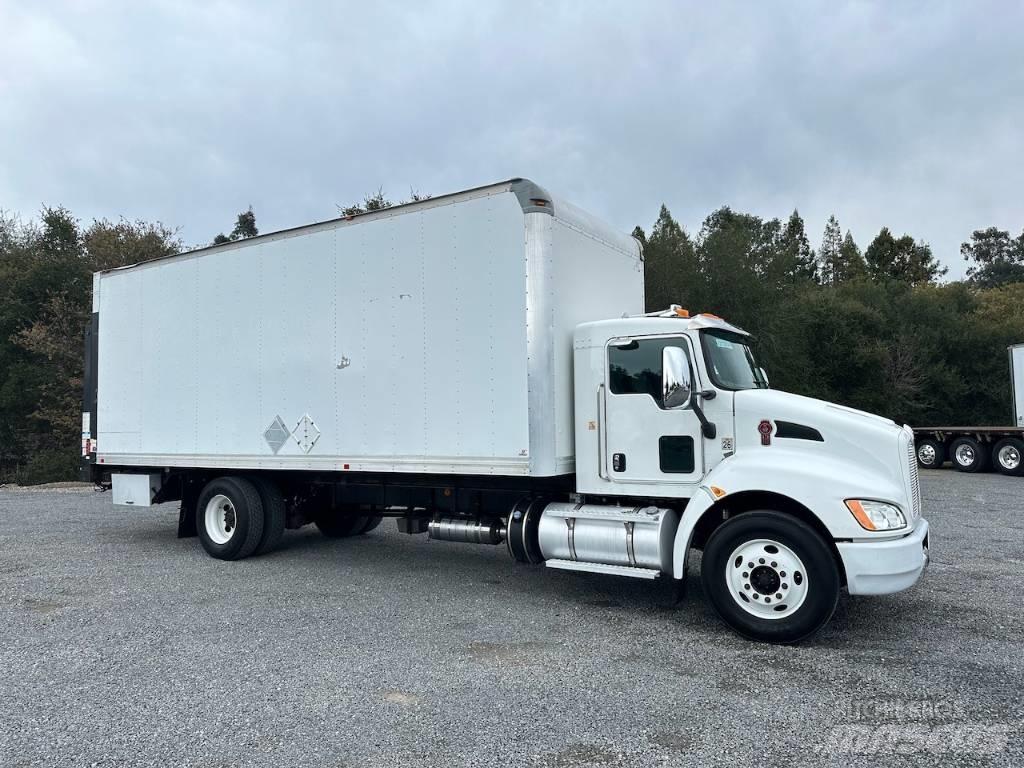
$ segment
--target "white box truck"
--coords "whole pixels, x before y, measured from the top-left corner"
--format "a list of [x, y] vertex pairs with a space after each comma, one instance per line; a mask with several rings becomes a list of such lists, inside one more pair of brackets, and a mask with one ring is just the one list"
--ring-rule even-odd
[[913, 586], [928, 563], [929, 528], [922, 516], [912, 431], [878, 416], [770, 389], [745, 332], [722, 319], [677, 308], [644, 315], [642, 254], [639, 244], [524, 178], [515, 180], [191, 252], [96, 274], [87, 355], [82, 450], [87, 477], [112, 486], [114, 503], [138, 506], [181, 500], [179, 535], [197, 535], [208, 554], [229, 561], [270, 550], [286, 530], [312, 522], [328, 537], [364, 535], [387, 517], [397, 518], [399, 530], [450, 541], [504, 546], [522, 564], [682, 583], [690, 551], [701, 550], [704, 592], [727, 624], [746, 637], [776, 642], [797, 642], [828, 622], [843, 588], [853, 594], [886, 594]]
[[939, 469], [948, 458], [953, 468], [961, 472], [974, 473], [993, 469], [1001, 474], [1020, 477], [1024, 475], [1024, 343], [1008, 346], [1013, 422], [1012, 426], [939, 426], [914, 428], [919, 465], [929, 469]]

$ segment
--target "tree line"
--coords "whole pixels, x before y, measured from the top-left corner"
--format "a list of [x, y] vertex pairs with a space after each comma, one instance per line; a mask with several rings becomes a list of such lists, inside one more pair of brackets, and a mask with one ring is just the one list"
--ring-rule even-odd
[[[644, 244], [647, 310], [652, 311], [674, 304], [722, 316], [754, 334], [758, 353], [774, 387], [850, 405], [914, 424], [1008, 422], [1010, 395], [1005, 346], [1024, 340], [1024, 237], [991, 227], [973, 232], [960, 251], [969, 264], [966, 280], [941, 283], [945, 272], [926, 243], [883, 229], [863, 251], [833, 216], [828, 221], [819, 247], [812, 247], [800, 215], [795, 210], [784, 222], [722, 208], [710, 214], [691, 236], [663, 205], [649, 233], [637, 226], [633, 234]], [[0, 482], [31, 483], [75, 479], [78, 466], [84, 331], [91, 312], [92, 272], [180, 253], [185, 248], [177, 232], [157, 222], [97, 220], [85, 225], [66, 208], [44, 208], [36, 221], [0, 214]], [[230, 242], [259, 234], [252, 208], [240, 213], [230, 234], [216, 234], [212, 244]], [[337, 207], [341, 218], [392, 206], [380, 189], [357, 204]], [[426, 199], [412, 190], [411, 200]]]

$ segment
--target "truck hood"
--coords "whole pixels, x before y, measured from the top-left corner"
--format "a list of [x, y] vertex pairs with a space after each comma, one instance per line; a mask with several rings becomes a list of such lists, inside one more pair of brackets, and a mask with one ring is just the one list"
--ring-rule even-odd
[[750, 432], [752, 421], [768, 420], [774, 424], [773, 434], [778, 428], [778, 421], [790, 422], [817, 430], [825, 442], [833, 445], [846, 444], [851, 448], [871, 452], [882, 451], [885, 461], [892, 462], [899, 436], [903, 429], [890, 419], [866, 412], [816, 399], [770, 389], [736, 391], [734, 403], [737, 437], [741, 439], [745, 432]]

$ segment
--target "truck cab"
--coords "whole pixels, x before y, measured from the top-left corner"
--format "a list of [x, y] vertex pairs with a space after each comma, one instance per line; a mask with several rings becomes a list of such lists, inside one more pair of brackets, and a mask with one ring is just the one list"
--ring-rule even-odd
[[913, 432], [887, 419], [850, 408], [771, 389], [745, 331], [711, 314], [691, 314], [675, 305], [663, 313], [581, 324], [574, 332], [576, 479], [580, 497], [608, 502], [629, 499], [682, 510], [673, 538], [670, 561], [674, 578], [683, 579], [691, 548], [705, 549], [702, 570], [706, 591], [725, 620], [746, 635], [790, 640], [804, 630], [796, 618], [811, 605], [829, 615], [841, 584], [853, 595], [897, 592], [914, 584], [928, 563], [928, 523], [922, 518]]

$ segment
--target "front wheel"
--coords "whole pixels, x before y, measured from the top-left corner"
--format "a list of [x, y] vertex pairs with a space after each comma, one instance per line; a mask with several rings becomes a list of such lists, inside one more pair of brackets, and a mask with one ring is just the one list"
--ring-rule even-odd
[[740, 515], [727, 521], [714, 531], [705, 546], [701, 569], [704, 592], [719, 615], [737, 633], [749, 639], [777, 643], [795, 643], [812, 635], [829, 621], [837, 605], [841, 582], [836, 559], [826, 543], [816, 531], [801, 521], [777, 511], [758, 511]]

